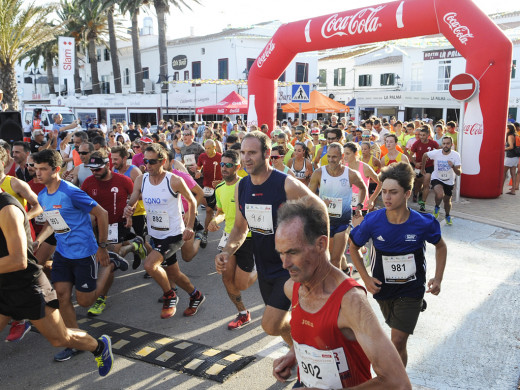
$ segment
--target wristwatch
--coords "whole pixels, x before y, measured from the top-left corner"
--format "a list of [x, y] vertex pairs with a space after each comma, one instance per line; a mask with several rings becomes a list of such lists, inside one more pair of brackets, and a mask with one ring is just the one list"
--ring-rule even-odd
[[362, 203], [358, 203], [356, 206], [356, 208], [361, 207], [361, 210], [363, 208], [364, 204]]
[[107, 242], [98, 242], [98, 247], [102, 248], [104, 248], [102, 249], [107, 248], [108, 244]]

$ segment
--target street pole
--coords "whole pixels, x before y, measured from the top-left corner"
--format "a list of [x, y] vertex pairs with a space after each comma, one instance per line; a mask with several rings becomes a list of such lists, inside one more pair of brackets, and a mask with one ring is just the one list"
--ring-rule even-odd
[[[459, 125], [458, 128], [459, 132], [457, 136], [457, 150], [461, 157], [462, 157], [462, 150], [464, 122], [464, 118], [465, 102], [463, 101], [460, 105]], [[460, 202], [460, 193], [461, 181], [461, 177], [459, 176], [456, 180], [456, 185], [455, 202], [458, 203]]]
[[302, 103], [299, 103], [299, 125], [302, 125]]

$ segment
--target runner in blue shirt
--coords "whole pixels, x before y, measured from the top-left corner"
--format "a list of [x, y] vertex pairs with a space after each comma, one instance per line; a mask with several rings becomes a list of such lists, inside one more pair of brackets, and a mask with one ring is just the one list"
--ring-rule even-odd
[[[117, 269], [126, 270], [129, 264], [122, 258], [117, 255], [107, 251], [108, 221], [108, 213], [83, 191], [60, 178], [59, 173], [62, 163], [62, 157], [58, 151], [47, 149], [32, 156], [35, 163], [36, 175], [39, 181], [47, 187], [38, 194], [38, 199], [43, 209], [46, 222], [35, 241], [35, 251], [44, 240], [54, 231], [57, 244], [54, 256], [51, 276], [58, 296], [60, 313], [67, 327], [75, 329], [79, 328], [71, 298], [73, 284], [76, 290], [76, 299], [79, 305], [85, 307], [91, 306], [104, 288], [110, 273]], [[54, 356], [56, 361], [64, 361], [69, 359], [78, 352], [74, 349], [68, 348]], [[97, 243], [93, 231], [90, 216], [96, 217], [99, 242]], [[101, 265], [98, 279], [98, 261]]]
[[[408, 208], [407, 201], [412, 191], [415, 174], [409, 163], [399, 162], [383, 168], [380, 177], [382, 184], [382, 198], [386, 208], [369, 213], [361, 223], [352, 230], [350, 237], [350, 255], [368, 291], [372, 293], [379, 304], [387, 324], [391, 327], [391, 338], [406, 367], [407, 361], [407, 353], [406, 346], [409, 335], [413, 334], [420, 312], [425, 310], [427, 304], [423, 299], [425, 292], [436, 295], [440, 293], [447, 255], [446, 243], [442, 240], [439, 222], [430, 214], [422, 214]], [[425, 289], [426, 281], [426, 262], [425, 255], [427, 241], [436, 247], [436, 261], [435, 276], [428, 281], [428, 290]], [[375, 251], [372, 255], [371, 277], [365, 269], [359, 249], [367, 243], [371, 238]]]

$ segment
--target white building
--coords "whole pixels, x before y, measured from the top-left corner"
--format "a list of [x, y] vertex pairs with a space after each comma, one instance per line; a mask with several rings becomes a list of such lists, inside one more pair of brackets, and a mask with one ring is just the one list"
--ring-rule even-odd
[[[161, 72], [159, 68], [159, 54], [156, 35], [152, 35], [150, 27], [141, 31], [140, 41], [145, 94], [136, 94], [131, 41], [118, 42], [119, 58], [121, 70], [123, 94], [114, 94], [114, 80], [109, 51], [102, 47], [98, 47], [98, 72], [103, 94], [99, 95], [84, 95], [51, 98], [52, 104], [64, 105], [72, 108], [81, 119], [96, 117], [106, 119], [108, 124], [112, 119], [133, 121], [143, 124], [149, 121], [156, 124], [158, 117], [194, 119], [194, 108], [215, 104], [227, 96], [233, 90], [247, 98], [247, 74], [255, 59], [281, 24], [277, 21], [257, 24], [247, 28], [239, 28], [227, 29], [219, 33], [199, 37], [193, 36], [168, 41], [168, 69]], [[317, 73], [318, 53], [302, 53], [297, 56], [281, 77], [281, 81], [292, 82], [312, 82]], [[22, 87], [24, 100], [29, 100], [33, 98], [33, 88], [37, 87], [38, 93], [34, 98], [39, 99], [48, 98], [48, 88], [41, 78], [35, 85], [27, 84]], [[80, 75], [82, 91], [88, 92], [93, 88], [90, 73], [90, 63], [81, 63]], [[161, 93], [161, 85], [157, 84], [160, 74], [168, 74], [170, 83], [169, 94]], [[290, 99], [286, 89], [280, 88], [279, 104], [287, 103]], [[201, 79], [200, 83], [192, 84], [192, 79]]]
[[[448, 86], [452, 77], [465, 71], [466, 61], [441, 34], [436, 36], [412, 38], [391, 42], [383, 42], [336, 50], [321, 56], [319, 62], [318, 90], [336, 100], [351, 106], [351, 112], [356, 121], [373, 115], [386, 117], [393, 116], [401, 120], [427, 117], [433, 119], [458, 120], [460, 104], [449, 95]], [[516, 63], [520, 61], [520, 10], [519, 12], [491, 15], [493, 19], [513, 42], [513, 66], [510, 91], [509, 112], [516, 120], [520, 120], [520, 77], [516, 70]]]

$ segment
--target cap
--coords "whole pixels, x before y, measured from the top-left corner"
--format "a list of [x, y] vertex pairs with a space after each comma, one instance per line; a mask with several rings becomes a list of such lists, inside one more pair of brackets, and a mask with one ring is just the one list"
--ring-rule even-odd
[[296, 130], [303, 131], [305, 130], [305, 127], [301, 125], [297, 125], [299, 126], [296, 126]]
[[128, 125], [134, 125], [135, 127], [135, 122], [129, 122]]
[[356, 132], [363, 132], [364, 129], [360, 127], [359, 126], [356, 130]]
[[153, 140], [148, 137], [143, 137], [139, 139], [139, 142], [146, 143], [153, 143]]
[[319, 137], [319, 140], [322, 141], [326, 141], [325, 135], [321, 134]]
[[33, 134], [33, 136], [39, 135], [43, 135], [44, 133], [44, 131], [40, 129], [35, 129], [37, 130], [34, 130], [32, 134]]
[[320, 134], [320, 130], [316, 128], [315, 128], [311, 130], [311, 134], [313, 135], [316, 134]]
[[87, 162], [84, 166], [88, 168], [101, 168], [105, 166], [109, 161], [109, 159], [108, 158], [98, 157], [90, 157], [88, 163]]

